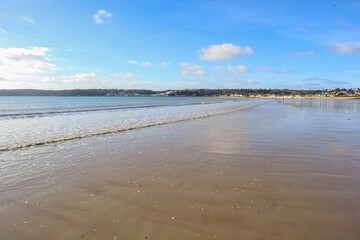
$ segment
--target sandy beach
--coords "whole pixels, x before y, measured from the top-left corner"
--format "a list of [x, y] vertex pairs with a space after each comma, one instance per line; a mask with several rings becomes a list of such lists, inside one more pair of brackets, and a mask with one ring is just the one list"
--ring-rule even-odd
[[359, 119], [354, 117], [358, 112], [347, 115], [342, 112], [280, 104], [274, 101], [231, 113], [124, 132], [99, 136], [35, 147], [29, 149], [3, 152], [0, 156], [3, 175], [0, 187], [0, 239], [176, 239], [293, 239], [330, 239], [352, 240], [360, 238], [360, 160]]

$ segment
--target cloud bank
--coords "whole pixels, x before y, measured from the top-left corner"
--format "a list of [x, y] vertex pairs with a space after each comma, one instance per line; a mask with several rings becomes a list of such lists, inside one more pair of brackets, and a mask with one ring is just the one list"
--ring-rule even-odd
[[43, 74], [53, 72], [59, 69], [56, 65], [50, 63], [50, 59], [48, 57], [48, 53], [49, 49], [42, 47], [32, 47], [28, 48], [0, 48], [0, 78], [5, 79], [9, 82], [11, 82], [13, 87], [20, 87], [26, 83], [33, 82], [39, 83], [44, 78]]

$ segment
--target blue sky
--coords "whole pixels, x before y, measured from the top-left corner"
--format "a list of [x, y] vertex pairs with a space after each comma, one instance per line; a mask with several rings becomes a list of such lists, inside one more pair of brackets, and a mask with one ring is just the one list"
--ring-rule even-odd
[[351, 88], [360, 88], [360, 1], [321, 1], [256, 1], [153, 1], [133, 0], [111, 1], [27, 0], [5, 0], [0, 2], [0, 89], [27, 88], [50, 89], [97, 88], [139, 88], [159, 90], [193, 88], [280, 88], [303, 89]]

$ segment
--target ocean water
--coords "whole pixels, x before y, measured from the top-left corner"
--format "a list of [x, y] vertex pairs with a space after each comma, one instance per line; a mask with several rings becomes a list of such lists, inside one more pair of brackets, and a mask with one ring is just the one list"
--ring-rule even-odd
[[235, 110], [244, 107], [259, 103], [259, 100], [245, 100], [222, 98], [166, 97], [0, 97], [0, 151], [25, 147], [47, 143], [56, 142], [89, 136], [122, 131], [131, 129], [168, 123], [207, 116]]
[[[0, 154], [0, 239], [175, 239], [264, 239], [274, 240], [333, 239], [358, 239], [360, 235], [358, 224], [360, 217], [360, 100], [319, 100], [297, 99], [266, 100], [256, 99], [187, 98], [88, 98], [20, 97], [16, 98], [2, 98], [1, 135], [4, 147]], [[38, 147], [33, 145], [51, 142]]]

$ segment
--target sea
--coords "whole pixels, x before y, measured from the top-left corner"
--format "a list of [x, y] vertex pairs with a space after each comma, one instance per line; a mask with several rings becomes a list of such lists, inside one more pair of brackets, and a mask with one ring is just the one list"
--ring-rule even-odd
[[96, 135], [105, 134], [180, 121], [214, 115], [261, 103], [261, 100], [191, 97], [34, 97], [0, 97], [0, 151], [30, 147], [40, 145]]
[[0, 239], [35, 239], [39, 240], [88, 239], [170, 239], [174, 240], [191, 239], [266, 239], [270, 240], [337, 239], [351, 240], [359, 239], [360, 199], [360, 100], [322, 99], [259, 99], [184, 97], [0, 97]]

